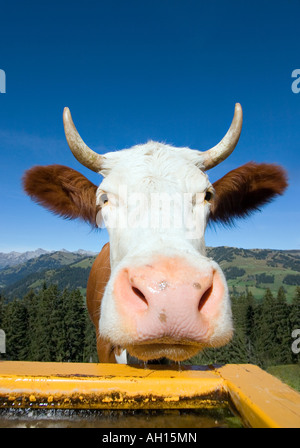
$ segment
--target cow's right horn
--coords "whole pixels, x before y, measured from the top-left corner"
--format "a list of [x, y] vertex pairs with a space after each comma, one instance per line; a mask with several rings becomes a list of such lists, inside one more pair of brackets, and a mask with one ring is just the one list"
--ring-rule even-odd
[[100, 171], [102, 166], [103, 156], [95, 152], [86, 145], [80, 136], [73, 122], [69, 108], [65, 106], [63, 114], [63, 120], [65, 133], [68, 144], [72, 152], [75, 157], [80, 163], [93, 171], [98, 172]]

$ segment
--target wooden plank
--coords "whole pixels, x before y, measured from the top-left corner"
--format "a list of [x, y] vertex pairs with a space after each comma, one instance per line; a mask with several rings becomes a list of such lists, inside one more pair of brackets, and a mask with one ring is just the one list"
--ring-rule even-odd
[[230, 399], [246, 424], [252, 427], [300, 427], [300, 394], [256, 366], [250, 365], [227, 365], [220, 367], [183, 366], [181, 371], [177, 366], [150, 366], [145, 369], [141, 367], [113, 364], [21, 362], [1, 361], [0, 366], [0, 407], [20, 408], [25, 407], [42, 408], [85, 409], [152, 409], [209, 408], [219, 405], [224, 406]]
[[227, 388], [233, 402], [242, 417], [251, 427], [292, 428], [300, 428], [300, 394], [276, 378], [254, 365], [246, 365], [225, 365], [217, 370], [226, 383]]
[[222, 380], [219, 375], [207, 368], [201, 370], [193, 369], [185, 369], [179, 372], [177, 367], [165, 369], [157, 366], [146, 369], [132, 366], [113, 364], [54, 363], [13, 362], [1, 362], [0, 367], [0, 407], [33, 407], [68, 408], [129, 409], [191, 408], [215, 406], [218, 400], [226, 396]]

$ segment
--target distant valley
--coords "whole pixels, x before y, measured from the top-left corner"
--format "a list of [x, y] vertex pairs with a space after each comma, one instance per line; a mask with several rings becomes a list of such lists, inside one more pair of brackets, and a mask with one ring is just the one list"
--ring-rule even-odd
[[[11, 266], [17, 265], [25, 262], [33, 258], [37, 258], [41, 255], [53, 253], [57, 251], [49, 251], [40, 248], [33, 251], [18, 252], [14, 251], [7, 253], [0, 252], [0, 269], [2, 269]], [[84, 256], [89, 256], [96, 255], [96, 253], [89, 251], [83, 250], [82, 248], [77, 251], [72, 253], [77, 254]], [[65, 249], [61, 249], [61, 250], [57, 252], [70, 253], [71, 252]]]
[[[16, 298], [22, 298], [30, 289], [37, 290], [46, 282], [46, 284], [55, 283], [62, 289], [67, 288], [78, 288], [85, 294], [89, 273], [96, 256], [94, 253], [82, 250], [71, 252], [65, 250], [49, 252], [42, 249], [36, 251], [21, 253], [12, 252], [7, 254], [0, 253], [0, 286], [2, 294], [9, 300]], [[284, 286], [288, 301], [292, 300], [296, 287], [300, 285], [300, 250], [243, 249], [231, 247], [216, 247], [207, 249], [207, 255], [219, 263], [225, 274], [231, 292], [239, 293], [245, 291], [247, 287], [253, 294], [255, 298], [260, 299], [268, 287], [275, 295], [280, 286]]]

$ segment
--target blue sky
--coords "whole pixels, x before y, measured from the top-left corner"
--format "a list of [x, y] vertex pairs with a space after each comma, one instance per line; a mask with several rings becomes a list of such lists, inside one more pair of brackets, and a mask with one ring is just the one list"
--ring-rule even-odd
[[247, 220], [239, 221], [234, 229], [208, 229], [206, 236], [207, 246], [222, 245], [255, 248], [300, 249], [299, 220], [300, 172], [300, 95], [292, 92], [292, 71], [300, 68], [299, 48], [300, 38], [300, 4], [297, 0], [281, 1], [165, 0], [55, 1], [12, 1], [1, 3], [0, 32], [0, 68], [6, 72], [6, 94], [0, 94], [1, 208], [0, 233], [0, 251], [27, 250], [38, 248], [75, 250], [81, 248], [98, 251], [107, 239], [106, 231], [94, 232], [85, 224], [62, 220], [32, 202], [22, 191], [20, 180], [24, 171], [33, 165], [64, 164], [80, 171], [96, 184], [101, 178], [79, 165], [69, 150], [63, 134], [62, 113], [64, 106], [70, 107], [75, 122], [86, 143], [99, 152], [122, 149], [151, 139], [203, 150], [215, 145], [224, 135], [231, 122], [235, 102], [241, 102], [244, 112], [244, 125], [239, 143], [233, 154], [219, 166], [210, 171], [211, 181], [216, 180], [230, 170], [251, 160], [283, 164], [289, 174], [290, 186], [287, 193]]

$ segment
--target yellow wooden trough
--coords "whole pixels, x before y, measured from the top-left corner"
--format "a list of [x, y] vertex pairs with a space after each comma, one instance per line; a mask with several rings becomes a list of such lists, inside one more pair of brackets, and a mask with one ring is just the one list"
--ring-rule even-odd
[[142, 367], [112, 364], [20, 362], [0, 361], [0, 408], [105, 409], [188, 409], [211, 408], [225, 402], [238, 413], [246, 426], [255, 427], [300, 427], [300, 394], [254, 365], [227, 365], [216, 367], [183, 366], [180, 371], [177, 367], [150, 366], [146, 369]]

